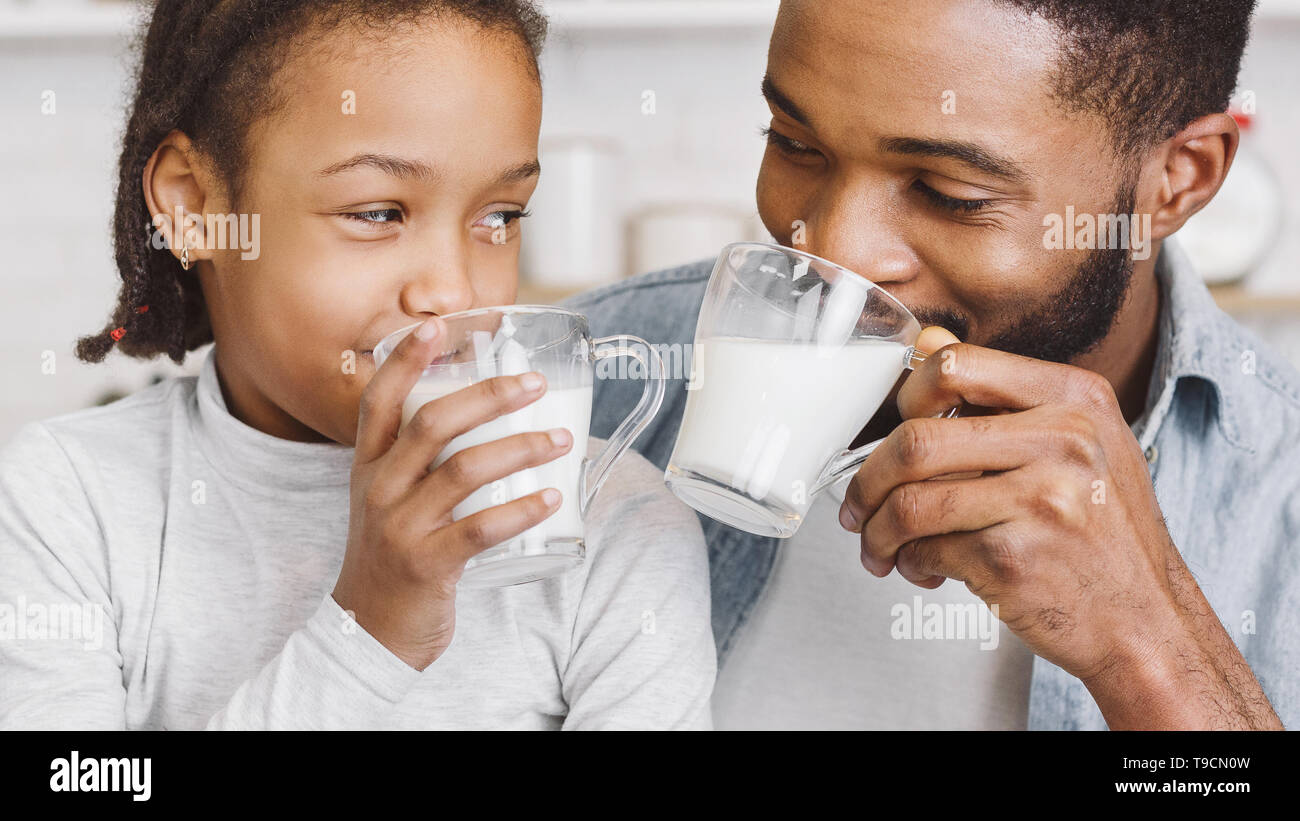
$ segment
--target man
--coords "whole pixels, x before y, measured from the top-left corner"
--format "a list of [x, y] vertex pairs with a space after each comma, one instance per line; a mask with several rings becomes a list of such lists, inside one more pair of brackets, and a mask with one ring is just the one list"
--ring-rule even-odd
[[[933, 353], [864, 427], [854, 445], [887, 435], [850, 482], [818, 495], [799, 533], [780, 543], [707, 521], [716, 639], [722, 665], [715, 697], [716, 726], [1134, 728], [1276, 728], [1300, 718], [1300, 470], [1300, 374], [1218, 309], [1170, 236], [1214, 195], [1231, 165], [1239, 134], [1227, 109], [1249, 26], [1252, 0], [1139, 4], [1053, 0], [891, 0], [865, 4], [785, 0], [778, 14], [762, 89], [773, 115], [756, 194], [760, 215], [774, 238], [844, 265], [883, 286], [930, 326], [920, 347]], [[626, 331], [663, 345], [689, 344], [712, 261], [631, 279], [572, 300], [600, 334]], [[686, 399], [685, 380], [674, 378], [662, 412], [637, 447], [661, 467], [667, 463]], [[1004, 632], [973, 643], [932, 618], [978, 600], [997, 610]], [[633, 381], [600, 380], [593, 433], [606, 436], [640, 389]], [[961, 418], [932, 418], [961, 403]]]

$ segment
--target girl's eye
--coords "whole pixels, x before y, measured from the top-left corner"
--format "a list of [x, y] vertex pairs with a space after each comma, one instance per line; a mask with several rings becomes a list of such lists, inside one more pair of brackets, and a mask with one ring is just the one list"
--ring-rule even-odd
[[986, 208], [992, 201], [988, 199], [976, 199], [970, 200], [951, 197], [936, 190], [918, 179], [913, 186], [928, 200], [936, 206], [952, 213], [964, 214], [976, 212]]
[[525, 218], [531, 215], [528, 211], [520, 209], [493, 212], [481, 220], [479, 224], [492, 229], [504, 228], [520, 219]]
[[360, 212], [345, 212], [344, 216], [355, 221], [368, 224], [380, 224], [400, 221], [402, 215], [400, 209], [390, 208], [364, 211]]
[[770, 145], [787, 154], [798, 156], [816, 155], [818, 152], [805, 143], [790, 137], [783, 135], [769, 127], [761, 127], [760, 133]]

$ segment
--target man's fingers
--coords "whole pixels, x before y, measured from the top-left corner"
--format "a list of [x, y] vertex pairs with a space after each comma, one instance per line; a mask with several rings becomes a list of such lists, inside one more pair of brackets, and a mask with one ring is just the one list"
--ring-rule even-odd
[[[963, 570], [958, 570], [956, 559], [963, 550], [967, 553], [971, 552], [972, 533], [954, 533], [934, 536], [906, 544], [899, 550], [895, 565], [900, 575], [909, 582], [925, 589], [934, 589], [949, 577], [935, 571], [941, 567], [955, 574], [969, 572], [970, 566], [963, 564]], [[874, 573], [867, 560], [864, 554], [863, 565]], [[958, 575], [953, 575], [954, 580], [965, 581]]]
[[[924, 589], [934, 589], [942, 585], [948, 579], [940, 575], [931, 575], [915, 570], [912, 566], [910, 559], [913, 555], [911, 548], [914, 543], [908, 543], [899, 550], [896, 559], [895, 566], [901, 577], [913, 584]], [[865, 558], [862, 563], [867, 567]]]
[[1046, 411], [1036, 409], [1015, 414], [945, 419], [916, 418], [906, 420], [889, 434], [882, 445], [872, 452], [850, 482], [841, 509], [841, 524], [855, 532], [872, 516], [890, 493], [898, 486], [946, 475], [976, 471], [1004, 471], [1020, 467], [1041, 456], [1053, 443], [1053, 437], [1062, 435], [1045, 425], [1035, 424]]
[[907, 377], [897, 395], [897, 406], [902, 419], [933, 417], [964, 403], [983, 407], [1013, 410], [1024, 410], [1051, 402], [1071, 401], [1092, 402], [1104, 401], [1107, 392], [1114, 398], [1109, 383], [1097, 373], [1078, 367], [1048, 362], [969, 344], [957, 343], [939, 349]]
[[363, 392], [360, 404], [355, 459], [356, 464], [368, 463], [383, 456], [397, 436], [401, 420], [402, 404], [424, 369], [440, 349], [445, 333], [445, 325], [437, 316], [429, 318], [399, 341], [392, 352], [370, 380]]
[[920, 333], [915, 343], [916, 349], [930, 356], [947, 345], [961, 342], [954, 334], [942, 326], [927, 326]]
[[896, 563], [900, 575], [918, 586], [934, 587], [939, 585], [931, 583], [934, 578], [949, 578], [966, 583], [974, 590], [981, 590], [981, 599], [994, 579], [1013, 582], [1027, 572], [1030, 557], [1020, 551], [1012, 525], [1002, 523], [978, 531], [960, 532], [930, 536], [910, 542], [898, 552]]
[[865, 523], [860, 540], [863, 565], [875, 575], [884, 577], [894, 567], [898, 550], [910, 542], [940, 534], [980, 530], [1006, 521], [1007, 506], [990, 504], [990, 499], [1018, 492], [1014, 473], [981, 478], [910, 482], [894, 488], [877, 512]]

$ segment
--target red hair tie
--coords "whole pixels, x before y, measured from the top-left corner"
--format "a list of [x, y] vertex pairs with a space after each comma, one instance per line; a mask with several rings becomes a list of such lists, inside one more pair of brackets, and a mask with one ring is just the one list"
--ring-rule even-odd
[[[119, 327], [112, 330], [110, 333], [111, 338], [115, 341], [119, 341], [126, 332], [125, 327]], [[144, 305], [135, 309], [136, 313], [141, 314], [146, 313], [149, 309], [149, 305]]]

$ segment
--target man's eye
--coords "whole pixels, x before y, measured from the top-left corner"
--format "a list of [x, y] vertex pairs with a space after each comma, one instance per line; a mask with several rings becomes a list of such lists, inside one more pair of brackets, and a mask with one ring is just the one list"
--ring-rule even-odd
[[953, 213], [972, 213], [984, 209], [990, 204], [991, 200], [987, 199], [980, 199], [970, 200], [951, 197], [944, 194], [927, 185], [918, 179], [914, 185], [919, 192], [934, 205], [938, 207]]
[[529, 211], [518, 209], [493, 212], [482, 219], [480, 223], [489, 228], [495, 229], [509, 226], [511, 223], [531, 215]]
[[401, 213], [400, 209], [391, 208], [389, 209], [380, 209], [357, 212], [345, 212], [344, 216], [359, 222], [370, 224], [395, 222], [401, 220]]
[[808, 145], [796, 139], [783, 135], [769, 127], [762, 127], [759, 131], [769, 144], [788, 154], [795, 155], [803, 155], [816, 154], [817, 152]]

